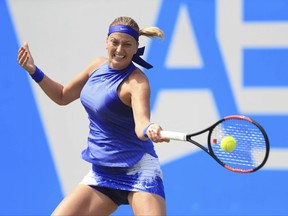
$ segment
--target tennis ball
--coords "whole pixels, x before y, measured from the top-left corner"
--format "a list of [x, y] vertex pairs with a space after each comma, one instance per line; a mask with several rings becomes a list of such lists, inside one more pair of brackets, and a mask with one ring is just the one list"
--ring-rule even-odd
[[227, 152], [231, 152], [235, 149], [236, 145], [236, 141], [234, 137], [230, 136], [226, 136], [221, 140], [221, 144], [220, 144], [222, 149]]

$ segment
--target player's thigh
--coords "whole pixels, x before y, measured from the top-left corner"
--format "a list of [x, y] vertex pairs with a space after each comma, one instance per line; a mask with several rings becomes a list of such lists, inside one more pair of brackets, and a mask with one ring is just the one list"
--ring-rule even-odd
[[105, 195], [89, 186], [79, 184], [73, 191], [67, 195], [57, 207], [52, 214], [53, 215], [101, 215], [101, 216], [105, 215], [109, 215], [116, 210], [118, 206], [108, 197]]
[[160, 196], [155, 194], [143, 192], [131, 192], [128, 197], [129, 202], [131, 207], [132, 208], [135, 215], [151, 215], [151, 216], [155, 215], [159, 215], [163, 216], [166, 215], [166, 203], [164, 199]]

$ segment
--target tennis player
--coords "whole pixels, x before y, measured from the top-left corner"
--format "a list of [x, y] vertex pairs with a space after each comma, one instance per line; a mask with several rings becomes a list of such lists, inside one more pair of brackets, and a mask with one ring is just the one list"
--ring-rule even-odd
[[153, 67], [139, 56], [144, 52], [144, 48], [139, 48], [138, 36], [157, 37], [164, 38], [162, 30], [156, 27], [140, 29], [137, 23], [131, 17], [118, 17], [110, 25], [106, 42], [108, 57], [98, 58], [65, 86], [54, 81], [47, 76], [35, 65], [27, 43], [25, 42], [18, 52], [18, 62], [31, 76], [35, 80], [50, 99], [60, 105], [66, 105], [79, 98], [87, 112], [90, 123], [90, 132], [88, 136], [88, 146], [82, 153], [82, 158], [92, 165], [91, 171], [84, 177], [82, 181], [72, 192], [67, 195], [54, 211], [52, 215], [109, 215], [115, 211], [119, 205], [130, 204], [135, 215], [166, 215], [165, 195], [159, 161], [154, 149], [153, 143], [170, 141], [160, 137], [161, 126], [150, 122], [150, 89], [149, 82], [146, 76], [134, 63], [148, 69]]

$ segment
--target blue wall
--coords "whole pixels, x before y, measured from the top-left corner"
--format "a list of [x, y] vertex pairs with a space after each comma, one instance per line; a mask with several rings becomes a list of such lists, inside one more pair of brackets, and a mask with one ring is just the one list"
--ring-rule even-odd
[[[63, 197], [63, 193], [50, 149], [46, 133], [40, 118], [31, 86], [28, 78], [16, 61], [19, 44], [6, 0], [0, 0], [0, 41], [1, 45], [0, 56], [0, 127], [1, 147], [0, 168], [1, 172], [0, 189], [0, 215], [48, 215]], [[219, 39], [216, 34], [216, 0], [163, 0], [160, 5], [155, 25], [163, 29], [166, 35], [165, 43], [160, 43], [156, 40], [152, 42], [147, 57], [148, 61], [152, 62], [158, 73], [147, 72], [153, 89], [151, 102], [154, 109], [160, 91], [166, 89], [172, 90], [187, 89], [195, 90], [204, 88], [211, 90], [220, 117], [236, 113], [247, 115], [261, 123], [267, 131], [271, 144], [271, 149], [287, 149], [287, 141], [285, 134], [288, 121], [288, 113], [246, 113], [241, 111], [238, 106], [219, 43]], [[230, 172], [222, 168], [211, 158], [202, 152], [198, 152], [163, 165], [167, 202], [168, 215], [288, 215], [287, 195], [288, 191], [287, 181], [288, 173], [286, 169], [264, 169], [256, 173], [243, 175]], [[288, 48], [280, 46], [266, 48], [248, 47], [243, 49], [243, 76], [242, 88], [275, 89], [288, 88]], [[198, 68], [167, 68], [165, 64], [180, 6], [184, 5], [188, 10], [189, 18], [193, 26], [204, 67]], [[243, 24], [268, 22], [276, 24], [288, 22], [288, 1], [282, 0], [243, 0]], [[121, 207], [114, 215], [121, 215], [132, 214], [129, 207]]]

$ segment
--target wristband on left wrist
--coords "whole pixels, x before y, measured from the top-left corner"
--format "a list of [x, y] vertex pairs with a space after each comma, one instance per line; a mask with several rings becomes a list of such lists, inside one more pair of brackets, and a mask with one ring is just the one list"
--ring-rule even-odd
[[143, 132], [143, 136], [148, 138], [147, 131], [149, 127], [153, 124], [155, 123], [151, 123], [146, 127], [144, 128]]

